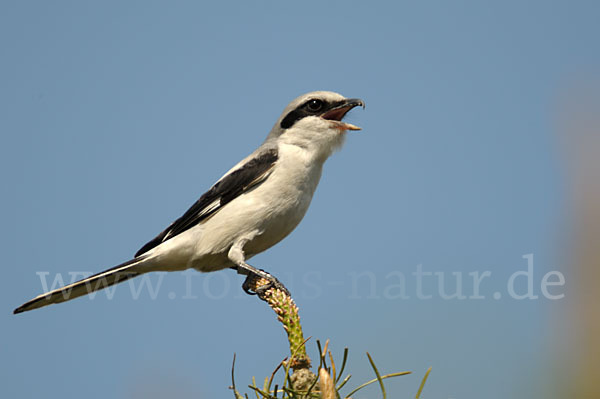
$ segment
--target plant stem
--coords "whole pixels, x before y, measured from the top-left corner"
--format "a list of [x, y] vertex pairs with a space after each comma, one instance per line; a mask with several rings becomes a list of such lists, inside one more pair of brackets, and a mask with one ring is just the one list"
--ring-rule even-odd
[[289, 294], [279, 289], [272, 287], [265, 290], [259, 289], [269, 284], [269, 281], [258, 276], [252, 277], [249, 282], [249, 287], [252, 291], [257, 292], [258, 297], [269, 305], [273, 309], [287, 334], [288, 338], [291, 357], [290, 358], [290, 367], [295, 370], [301, 368], [310, 368], [311, 364], [311, 360], [307, 355], [304, 343], [305, 342], [298, 312], [298, 308]]

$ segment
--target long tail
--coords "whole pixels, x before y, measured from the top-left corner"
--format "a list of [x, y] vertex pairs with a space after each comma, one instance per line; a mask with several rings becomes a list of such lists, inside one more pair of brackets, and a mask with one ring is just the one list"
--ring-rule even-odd
[[84, 279], [40, 295], [27, 302], [15, 309], [13, 313], [16, 314], [54, 304], [63, 302], [100, 290], [150, 271], [147, 267], [143, 267], [144, 261], [148, 259], [148, 256], [140, 256], [131, 260]]

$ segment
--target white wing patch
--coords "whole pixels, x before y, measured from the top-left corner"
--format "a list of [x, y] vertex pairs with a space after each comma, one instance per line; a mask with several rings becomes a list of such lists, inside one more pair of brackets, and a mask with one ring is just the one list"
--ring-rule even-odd
[[198, 213], [198, 217], [201, 217], [208, 213], [213, 212], [211, 211], [215, 210], [221, 206], [221, 200], [220, 198], [216, 200], [209, 204]]

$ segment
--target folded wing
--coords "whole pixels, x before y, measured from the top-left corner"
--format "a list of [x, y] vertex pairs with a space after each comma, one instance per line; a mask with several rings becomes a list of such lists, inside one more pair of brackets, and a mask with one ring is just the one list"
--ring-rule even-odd
[[270, 173], [278, 158], [276, 149], [271, 149], [258, 154], [222, 178], [195, 202], [186, 212], [152, 240], [143, 246], [135, 255], [137, 257], [147, 252], [160, 244], [202, 222], [217, 212], [237, 197], [264, 182]]

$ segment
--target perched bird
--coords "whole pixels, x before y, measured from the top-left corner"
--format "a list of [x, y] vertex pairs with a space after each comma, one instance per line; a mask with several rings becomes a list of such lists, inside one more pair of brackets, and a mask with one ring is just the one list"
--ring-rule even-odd
[[[245, 261], [268, 249], [283, 239], [300, 223], [308, 208], [321, 176], [323, 164], [334, 151], [342, 146], [347, 130], [361, 130], [356, 126], [342, 121], [347, 112], [357, 106], [365, 107], [361, 99], [348, 99], [334, 92], [316, 91], [298, 97], [286, 107], [264, 142], [255, 151], [232, 168], [204, 194], [178, 219], [140, 249], [133, 259], [107, 270], [74, 283], [38, 296], [14, 310], [14, 314], [73, 299], [151, 271], [179, 271], [192, 268], [205, 273], [232, 267], [242, 274], [263, 276], [274, 286], [285, 289], [273, 276], [250, 265]], [[246, 278], [243, 288], [249, 293]]]

